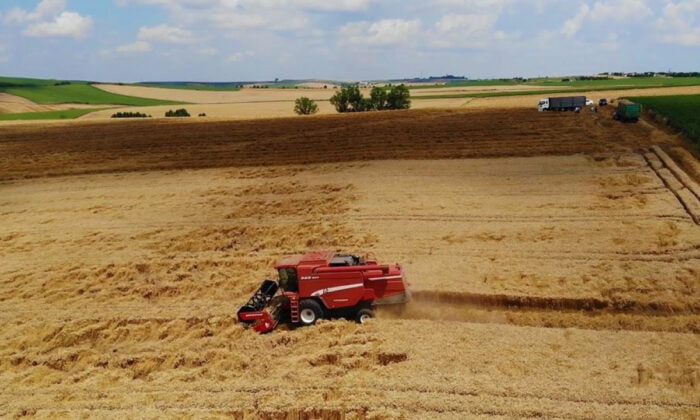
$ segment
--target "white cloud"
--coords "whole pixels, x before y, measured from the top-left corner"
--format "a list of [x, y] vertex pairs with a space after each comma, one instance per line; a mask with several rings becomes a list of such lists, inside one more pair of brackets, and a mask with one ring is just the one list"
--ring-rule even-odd
[[296, 11], [286, 11], [282, 9], [265, 9], [260, 7], [244, 8], [238, 8], [226, 5], [212, 9], [195, 9], [175, 13], [175, 19], [192, 26], [209, 25], [221, 30], [230, 31], [247, 31], [253, 29], [265, 31], [298, 31], [309, 28], [309, 19], [306, 14]]
[[172, 26], [163, 24], [152, 27], [140, 27], [138, 38], [143, 41], [149, 41], [165, 43], [180, 44], [188, 44], [194, 42], [194, 37], [191, 31]]
[[605, 41], [600, 44], [600, 48], [604, 51], [616, 51], [620, 49], [621, 45], [619, 40], [619, 36], [615, 33], [610, 33], [608, 37]]
[[367, 10], [370, 3], [377, 0], [213, 0], [120, 0], [119, 4], [126, 5], [135, 3], [155, 5], [160, 6], [169, 12], [174, 22], [187, 27], [208, 26], [224, 31], [249, 31], [253, 29], [264, 31], [277, 31], [281, 32], [292, 31], [302, 33], [310, 28], [310, 17], [308, 12], [354, 12]]
[[657, 20], [655, 25], [661, 34], [660, 37], [662, 42], [670, 44], [674, 44], [692, 47], [696, 47], [700, 46], [700, 0], [690, 0], [686, 1], [673, 2], [666, 5], [663, 11], [662, 17]]
[[332, 11], [347, 12], [367, 10], [370, 3], [377, 0], [335, 0], [331, 1], [327, 0], [117, 0], [117, 4], [122, 6], [135, 3], [159, 5], [171, 11], [189, 9], [207, 9], [211, 10], [232, 9], [246, 10], [255, 9], [274, 9], [299, 10]]
[[25, 23], [50, 18], [55, 16], [66, 9], [66, 0], [42, 0], [32, 12], [21, 8], [14, 8], [10, 10], [5, 18], [5, 23]]
[[502, 9], [516, 2], [518, 0], [433, 0], [434, 5], [439, 5], [453, 6], [461, 7], [467, 9]]
[[53, 19], [52, 21], [35, 23], [28, 26], [23, 33], [28, 36], [35, 37], [60, 37], [85, 38], [92, 29], [93, 23], [91, 17], [84, 17], [79, 14], [74, 12], [64, 11]]
[[622, 21], [629, 20], [638, 20], [651, 15], [652, 11], [647, 4], [647, 0], [612, 0], [607, 2], [596, 2], [590, 12], [590, 18], [595, 21], [612, 20]]
[[297, 4], [305, 8], [313, 10], [330, 11], [361, 11], [366, 10], [371, 0], [335, 0], [331, 1], [327, 0], [298, 0], [296, 1], [289, 1], [285, 3], [293, 5]]
[[441, 47], [473, 47], [482, 46], [494, 38], [504, 38], [505, 34], [499, 31], [494, 31], [494, 26], [498, 18], [497, 14], [447, 14], [440, 19], [435, 25], [436, 33], [432, 42], [434, 46]]
[[384, 19], [376, 22], [354, 22], [344, 25], [339, 32], [341, 44], [350, 44], [384, 46], [389, 45], [393, 45], [409, 41], [415, 35], [421, 30], [421, 22], [417, 20], [389, 19]]
[[572, 37], [578, 33], [587, 21], [598, 23], [611, 20], [620, 22], [641, 20], [654, 14], [651, 9], [647, 4], [647, 0], [603, 0], [594, 2], [592, 7], [585, 3], [581, 4], [576, 15], [565, 22], [561, 29], [561, 33], [568, 37]]
[[[130, 54], [135, 53], [142, 53], [151, 52], [152, 48], [151, 44], [145, 41], [137, 41], [132, 43], [119, 46], [114, 49], [114, 52]], [[105, 51], [108, 53], [111, 51]]]
[[219, 54], [219, 52], [216, 48], [210, 47], [204, 47], [197, 50], [198, 55], [199, 54], [205, 56], [214, 56]]
[[[128, 54], [145, 53], [153, 50], [153, 43], [175, 44], [182, 45], [195, 43], [195, 37], [191, 31], [164, 24], [151, 27], [141, 27], [139, 31], [138, 38], [135, 42], [118, 46], [112, 50], [110, 49], [102, 51], [105, 56], [114, 53]], [[215, 55], [217, 51], [211, 52], [211, 49], [207, 55]]]
[[241, 61], [246, 58], [254, 55], [252, 51], [247, 51], [243, 52], [238, 52], [231, 55], [226, 59], [226, 61], [232, 63]]
[[78, 39], [83, 38], [92, 30], [93, 24], [91, 16], [83, 16], [76, 12], [70, 11], [66, 11], [66, 0], [43, 0], [31, 11], [19, 8], [14, 8], [9, 11], [3, 20], [9, 24], [23, 24], [27, 25], [22, 34], [33, 37], [70, 37]]
[[584, 4], [579, 7], [579, 10], [575, 16], [565, 22], [561, 30], [562, 34], [569, 37], [574, 36], [581, 28], [586, 18], [590, 12], [590, 7], [586, 4]]
[[[483, 15], [473, 14], [460, 15], [451, 13], [442, 17], [436, 24], [436, 28], [441, 32], [445, 33], [449, 32], [462, 31], [471, 32], [475, 30], [481, 30], [491, 26], [493, 23], [484, 23]], [[488, 20], [491, 20], [489, 15]]]

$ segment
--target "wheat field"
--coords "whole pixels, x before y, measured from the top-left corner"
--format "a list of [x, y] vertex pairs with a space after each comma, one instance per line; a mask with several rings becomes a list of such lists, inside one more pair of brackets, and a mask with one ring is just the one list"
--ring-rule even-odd
[[[682, 141], [645, 124], [613, 124], [605, 114], [540, 114], [526, 110], [417, 110], [374, 114], [206, 123], [153, 121], [1, 126], [0, 131], [0, 343], [0, 417], [227, 418], [307, 419], [398, 418], [697, 418], [700, 414], [700, 230], [694, 206], [694, 158]], [[383, 310], [367, 325], [332, 319], [310, 328], [282, 327], [263, 337], [235, 322], [235, 313], [281, 257], [314, 249], [373, 252], [379, 260], [403, 264], [415, 298], [408, 306]]]

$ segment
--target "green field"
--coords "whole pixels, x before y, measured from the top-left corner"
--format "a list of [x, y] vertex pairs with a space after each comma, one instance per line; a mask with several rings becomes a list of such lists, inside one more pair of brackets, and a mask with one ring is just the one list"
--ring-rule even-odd
[[81, 81], [66, 81], [20, 78], [0, 77], [0, 91], [25, 98], [39, 104], [58, 104], [69, 103], [103, 105], [109, 104], [131, 106], [172, 105], [178, 104], [178, 102], [166, 101], [120, 95], [107, 92], [92, 86], [89, 82]]
[[539, 86], [561, 89], [541, 90], [532, 90], [496, 92], [483, 92], [459, 94], [429, 95], [431, 96], [416, 97], [415, 99], [477, 98], [482, 97], [515, 96], [531, 94], [562, 93], [570, 93], [591, 91], [637, 89], [690, 86], [700, 85], [700, 77], [640, 77], [636, 78], [606, 79], [602, 80], [573, 80], [565, 81], [561, 78], [532, 79], [525, 83], [520, 83], [509, 80], [480, 80], [450, 83], [443, 85], [437, 85], [433, 84], [421, 86], [410, 86], [410, 90], [431, 88], [450, 87], [493, 86]]
[[[561, 89], [523, 90], [492, 92], [477, 92], [457, 94], [443, 94], [420, 96], [415, 96], [411, 99], [421, 100], [422, 99], [440, 99], [463, 98], [478, 98], [497, 97], [512, 96], [535, 95], [547, 95], [554, 94], [575, 93], [605, 91], [617, 91], [633, 89], [651, 89], [663, 86], [645, 85], [631, 85], [629, 86], [595, 86], [571, 88], [562, 87]], [[695, 86], [693, 85], [673, 85], [665, 87], [680, 86]]]
[[626, 90], [630, 87], [620, 87], [616, 88], [574, 88], [560, 89], [534, 90], [487, 92], [478, 92], [458, 94], [443, 94], [420, 96], [415, 96], [411, 98], [417, 100], [426, 99], [440, 99], [463, 98], [477, 98], [500, 97], [514, 96], [535, 95], [544, 95], [568, 93], [575, 93], [595, 91], [622, 90]]
[[576, 88], [616, 88], [620, 87], [629, 88], [660, 87], [689, 86], [700, 85], [700, 77], [631, 77], [627, 78], [594, 80], [576, 80], [564, 81], [560, 78], [552, 79], [544, 79], [532, 80], [527, 83], [528, 85], [543, 86], [556, 86]]
[[[486, 79], [484, 80], [474, 80], [450, 82], [439, 84], [429, 84], [408, 86], [410, 90], [427, 89], [441, 88], [464, 87], [496, 86], [517, 86], [525, 83], [517, 82], [512, 80], [494, 79]], [[392, 84], [401, 84], [401, 82], [392, 82]]]
[[700, 95], [679, 95], [675, 96], [643, 97], [632, 97], [628, 99], [640, 103], [647, 110], [651, 110], [668, 118], [669, 123], [673, 128], [682, 132], [690, 138], [696, 145], [700, 146]]
[[0, 114], [0, 121], [36, 120], [50, 120], [73, 119], [80, 117], [89, 113], [101, 110], [100, 108], [93, 108], [91, 109], [75, 109], [55, 111], [22, 113]]
[[188, 90], [217, 91], [240, 91], [239, 84], [231, 83], [232, 84], [224, 83], [208, 83], [186, 82], [148, 82], [144, 83], [137, 83], [138, 86], [173, 89]]

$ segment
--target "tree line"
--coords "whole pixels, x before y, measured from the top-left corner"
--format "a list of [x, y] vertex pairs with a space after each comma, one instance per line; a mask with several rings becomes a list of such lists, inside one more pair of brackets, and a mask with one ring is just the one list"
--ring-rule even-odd
[[349, 112], [358, 112], [388, 110], [409, 109], [411, 103], [409, 89], [403, 85], [393, 86], [388, 89], [384, 87], [374, 87], [370, 92], [370, 97], [365, 99], [358, 86], [348, 86], [343, 88], [332, 96], [330, 100], [338, 112], [342, 113]]
[[[410, 94], [409, 90], [404, 84], [388, 87], [373, 87], [370, 92], [370, 97], [366, 98], [363, 95], [358, 86], [348, 86], [344, 87], [330, 98], [331, 103], [339, 113], [356, 112], [409, 109], [411, 104]], [[319, 110], [317, 104], [312, 100], [306, 97], [300, 97], [295, 102], [295, 112], [300, 115], [307, 115], [316, 113]]]

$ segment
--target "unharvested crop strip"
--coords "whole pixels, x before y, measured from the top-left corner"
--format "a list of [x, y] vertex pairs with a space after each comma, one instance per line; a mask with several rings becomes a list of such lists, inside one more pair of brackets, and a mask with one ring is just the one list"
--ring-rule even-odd
[[[562, 308], [527, 307], [511, 297], [504, 299], [510, 303], [516, 302], [519, 306], [501, 306], [505, 303], [494, 298], [485, 300], [477, 297], [471, 303], [461, 298], [449, 300], [435, 298], [428, 293], [417, 291], [414, 295], [414, 301], [404, 308], [399, 310], [394, 308], [379, 308], [381, 317], [475, 323], [498, 324], [506, 324], [526, 327], [549, 328], [573, 328], [605, 331], [610, 330], [676, 332], [681, 333], [700, 334], [700, 325], [695, 314], [687, 311], [683, 314], [669, 311], [664, 313], [651, 313], [640, 311], [622, 311], [606, 308], [593, 310]], [[600, 306], [603, 302], [597, 302]]]
[[595, 298], [576, 298], [554, 297], [524, 296], [497, 294], [485, 294], [458, 292], [450, 292], [427, 290], [418, 290], [413, 292], [413, 296], [416, 300], [440, 303], [441, 302], [460, 304], [466, 304], [483, 307], [537, 309], [543, 309], [557, 311], [585, 311], [589, 312], [602, 311], [631, 314], [648, 314], [665, 315], [696, 314], [700, 313], [700, 306], [673, 306], [668, 303], [660, 302], [643, 303], [630, 300], [607, 300]]

